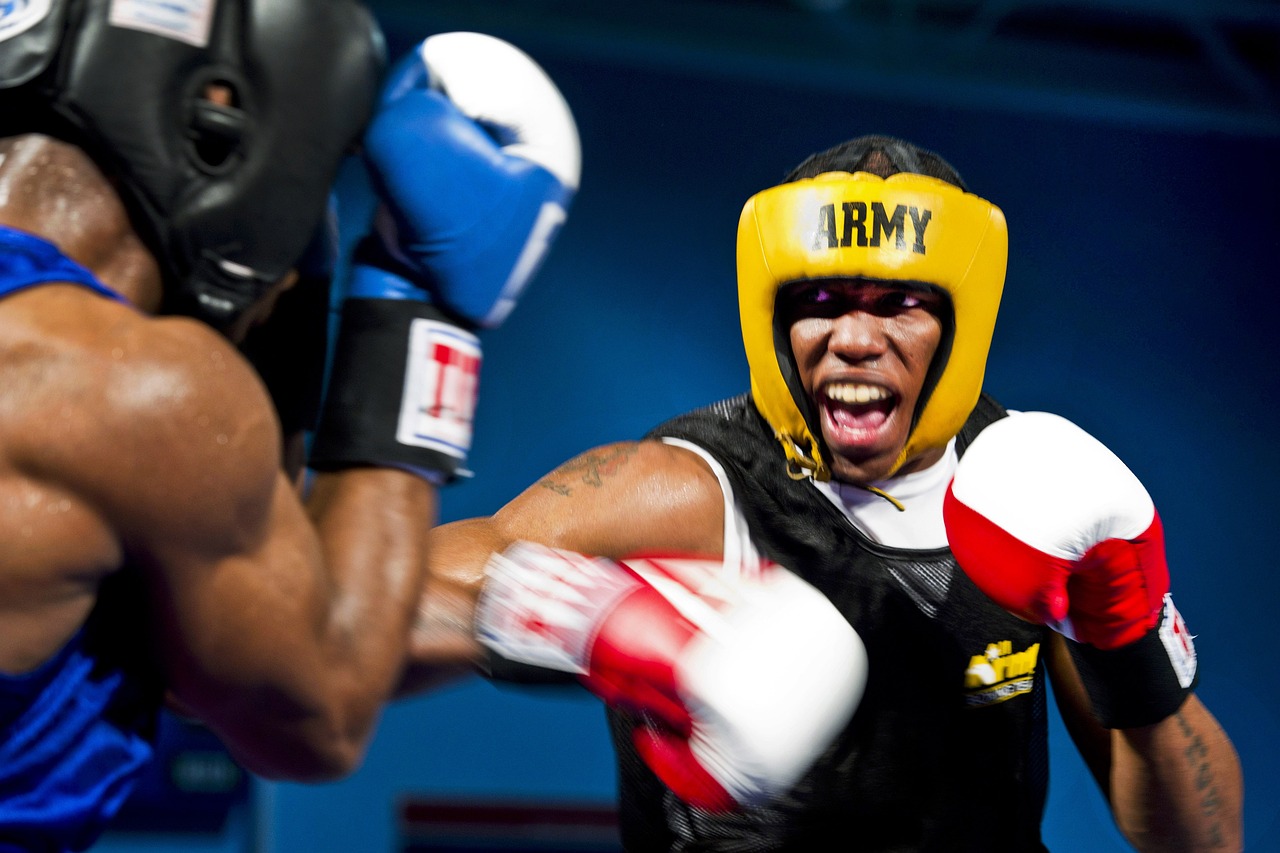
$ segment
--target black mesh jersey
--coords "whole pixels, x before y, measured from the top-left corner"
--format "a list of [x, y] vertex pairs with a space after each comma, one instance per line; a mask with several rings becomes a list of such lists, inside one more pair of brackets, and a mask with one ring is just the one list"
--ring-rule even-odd
[[[864, 698], [848, 727], [789, 796], [774, 805], [728, 816], [713, 816], [679, 804], [639, 759], [630, 743], [631, 718], [610, 710], [610, 726], [619, 758], [620, 809], [624, 846], [630, 851], [943, 851], [947, 853], [1045, 850], [1039, 835], [1047, 788], [1047, 726], [1044, 672], [1038, 656], [1048, 630], [1012, 617], [984, 596], [958, 568], [948, 549], [909, 550], [878, 545], [857, 531], [839, 509], [809, 483], [788, 478], [781, 448], [746, 394], [667, 421], [649, 435], [687, 439], [709, 450], [724, 466], [760, 554], [794, 570], [829, 597], [860, 633], [869, 654], [869, 676]], [[977, 431], [1006, 412], [985, 396], [958, 439], [960, 453]]]

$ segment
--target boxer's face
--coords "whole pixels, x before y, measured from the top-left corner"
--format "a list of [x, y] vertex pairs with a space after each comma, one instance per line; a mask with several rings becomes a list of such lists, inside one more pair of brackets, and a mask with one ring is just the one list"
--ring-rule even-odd
[[[779, 295], [779, 309], [790, 323], [790, 340], [801, 383], [815, 410], [823, 439], [830, 453], [833, 474], [841, 480], [863, 484], [886, 478], [905, 444], [930, 365], [942, 337], [940, 313], [945, 307], [945, 297], [937, 293], [862, 279], [829, 279], [788, 284]], [[907, 461], [903, 473], [929, 465], [940, 455], [936, 452]]]

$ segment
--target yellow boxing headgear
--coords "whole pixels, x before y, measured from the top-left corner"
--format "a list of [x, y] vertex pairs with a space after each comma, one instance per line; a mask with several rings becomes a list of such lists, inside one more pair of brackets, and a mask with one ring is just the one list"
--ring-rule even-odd
[[831, 473], [817, 431], [802, 414], [809, 409], [798, 383], [785, 328], [775, 337], [776, 303], [780, 288], [795, 281], [828, 278], [861, 278], [937, 286], [950, 297], [954, 318], [950, 340], [942, 340], [930, 374], [937, 379], [921, 400], [909, 437], [892, 470], [925, 449], [944, 446], [958, 433], [979, 398], [1007, 265], [1007, 229], [1002, 211], [993, 204], [944, 181], [911, 172], [883, 178], [867, 173], [830, 172], [763, 190], [747, 201], [740, 218], [737, 241], [737, 268], [741, 323], [755, 404], [784, 447], [793, 476], [828, 480]]

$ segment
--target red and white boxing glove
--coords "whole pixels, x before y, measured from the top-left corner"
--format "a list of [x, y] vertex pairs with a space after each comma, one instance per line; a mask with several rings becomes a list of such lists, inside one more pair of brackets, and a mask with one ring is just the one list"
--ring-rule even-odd
[[621, 563], [519, 542], [490, 561], [475, 623], [478, 640], [504, 659], [576, 674], [587, 688], [610, 704], [639, 714], [646, 722], [632, 735], [640, 756], [675, 794], [693, 806], [714, 812], [761, 804], [788, 791], [848, 723], [861, 698], [866, 678], [866, 653], [858, 634], [823, 595], [788, 570], [769, 564], [758, 578], [724, 580], [719, 561], [677, 558], [636, 558]]
[[962, 457], [943, 504], [949, 545], [962, 569], [993, 600], [1020, 618], [1052, 627], [1075, 642], [1069, 644], [1100, 721], [1115, 728], [1152, 724], [1174, 712], [1196, 682], [1196, 657], [1192, 639], [1171, 600], [1161, 520], [1148, 493], [1139, 480], [1113, 452], [1070, 421], [1046, 412], [1014, 413], [982, 430]]

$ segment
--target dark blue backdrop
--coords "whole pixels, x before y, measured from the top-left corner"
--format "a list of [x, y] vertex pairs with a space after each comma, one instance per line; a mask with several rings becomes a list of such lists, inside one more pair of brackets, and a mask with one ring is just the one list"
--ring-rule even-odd
[[[1145, 480], [1165, 519], [1175, 594], [1196, 638], [1202, 661], [1201, 695], [1232, 736], [1245, 764], [1249, 850], [1280, 850], [1280, 753], [1275, 744], [1280, 701], [1273, 633], [1280, 588], [1269, 533], [1280, 506], [1273, 489], [1280, 469], [1272, 419], [1279, 387], [1276, 344], [1277, 138], [1265, 135], [1237, 136], [1185, 124], [1126, 121], [1114, 111], [1053, 112], [1034, 103], [996, 108], [935, 102], [926, 95], [858, 94], [858, 80], [765, 82], [711, 67], [684, 71], [525, 45], [560, 84], [578, 119], [584, 150], [583, 186], [561, 240], [507, 325], [487, 335], [471, 481], [449, 489], [442, 504], [445, 520], [488, 513], [560, 461], [599, 442], [634, 437], [669, 415], [746, 389], [747, 373], [738, 335], [734, 283], [734, 230], [742, 202], [811, 151], [868, 131], [900, 135], [945, 154], [975, 190], [1003, 207], [1012, 232], [1009, 278], [988, 372], [987, 388], [1012, 408], [1052, 410], [1078, 422], [1110, 445]], [[531, 695], [474, 682], [389, 709], [365, 767], [347, 782], [316, 787], [260, 785], [254, 833], [260, 850], [284, 853], [393, 850], [396, 804], [410, 795], [483, 796], [608, 801], [613, 795], [613, 766], [598, 705], [576, 694]], [[1097, 792], [1055, 720], [1048, 844], [1057, 851], [1123, 851]], [[999, 819], [1000, 805], [973, 791], [973, 806]]]

